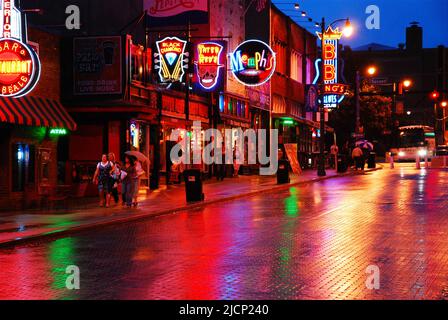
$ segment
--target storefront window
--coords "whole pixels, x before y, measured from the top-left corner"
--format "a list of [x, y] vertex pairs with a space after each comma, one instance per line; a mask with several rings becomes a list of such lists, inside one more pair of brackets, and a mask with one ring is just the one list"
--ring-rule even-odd
[[[132, 80], [143, 82], [145, 81], [145, 74], [149, 74], [151, 67], [151, 52], [149, 48], [145, 53], [144, 47], [142, 46], [133, 45], [131, 51], [131, 70]], [[146, 65], [146, 71], [145, 68], [145, 63]]]

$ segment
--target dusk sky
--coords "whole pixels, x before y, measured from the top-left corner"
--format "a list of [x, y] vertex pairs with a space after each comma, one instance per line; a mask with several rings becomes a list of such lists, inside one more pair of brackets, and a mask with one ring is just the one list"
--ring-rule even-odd
[[[280, 9], [288, 9], [285, 13], [294, 15], [294, 3], [299, 3], [301, 7], [297, 12], [306, 11], [308, 15], [318, 22], [322, 17], [326, 18], [327, 22], [331, 22], [336, 19], [350, 17], [356, 29], [355, 33], [351, 39], [343, 39], [343, 43], [351, 46], [355, 48], [359, 46], [373, 42], [388, 45], [393, 47], [397, 47], [399, 43], [405, 43], [405, 28], [413, 21], [418, 21], [423, 28], [424, 34], [424, 47], [435, 47], [441, 44], [448, 46], [448, 25], [447, 21], [448, 9], [448, 0], [296, 0], [272, 0]], [[368, 30], [364, 24], [368, 16], [365, 12], [368, 5], [375, 5], [380, 8], [380, 30]], [[298, 23], [314, 32], [317, 28], [311, 23]], [[298, 18], [298, 21], [303, 21], [303, 18]]]

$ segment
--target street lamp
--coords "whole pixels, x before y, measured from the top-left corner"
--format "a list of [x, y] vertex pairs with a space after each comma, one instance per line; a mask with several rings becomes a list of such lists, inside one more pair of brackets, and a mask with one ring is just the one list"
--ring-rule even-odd
[[377, 72], [377, 68], [374, 66], [370, 66], [367, 70], [367, 74], [370, 76], [372, 76], [376, 74]]
[[[320, 138], [319, 143], [320, 149], [318, 169], [318, 176], [322, 177], [326, 176], [325, 161], [325, 113], [324, 100], [322, 97], [319, 105], [320, 117]], [[324, 50], [325, 44], [326, 22], [324, 16], [320, 25], [322, 34], [321, 39], [321, 62], [320, 71], [321, 77], [320, 84], [322, 87], [326, 84], [323, 76], [325, 72], [324, 66], [325, 58], [325, 54]], [[347, 37], [350, 37], [353, 33], [353, 28], [350, 22], [349, 18], [345, 19], [339, 19], [332, 22], [329, 26], [332, 27], [337, 23], [345, 21], [345, 26], [343, 30], [343, 34]]]
[[405, 89], [409, 89], [412, 85], [412, 80], [407, 79], [403, 81], [403, 85]]

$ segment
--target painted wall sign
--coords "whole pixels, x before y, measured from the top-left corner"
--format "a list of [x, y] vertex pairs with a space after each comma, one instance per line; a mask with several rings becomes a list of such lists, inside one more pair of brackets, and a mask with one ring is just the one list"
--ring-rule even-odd
[[223, 86], [223, 79], [225, 71], [225, 48], [224, 43], [212, 42], [205, 42], [197, 44], [195, 52], [195, 81], [201, 90], [209, 92], [221, 90]]
[[259, 86], [270, 80], [276, 68], [276, 55], [269, 45], [259, 40], [249, 40], [244, 42], [237, 47], [234, 52], [230, 54], [230, 63], [233, 74], [238, 81], [247, 86]]
[[39, 79], [40, 73], [40, 62], [36, 52], [28, 45], [23, 42], [23, 38], [27, 38], [22, 32], [21, 13], [15, 6], [14, 0], [2, 0], [0, 13], [2, 18], [0, 24], [1, 28], [0, 49], [0, 96], [5, 97], [18, 97], [26, 95], [33, 90]]
[[321, 41], [323, 36], [324, 43], [322, 49], [324, 58], [323, 75], [319, 67], [322, 59], [318, 59], [316, 62], [316, 68], [317, 74], [313, 84], [316, 84], [322, 76], [325, 84], [320, 90], [322, 95], [323, 103], [325, 108], [333, 109], [338, 107], [345, 97], [346, 86], [338, 83], [339, 79], [339, 58], [338, 51], [339, 41], [342, 37], [342, 33], [338, 28], [334, 29], [330, 26], [323, 35], [321, 33], [316, 33]]
[[162, 83], [182, 82], [185, 74], [185, 70], [188, 69], [189, 60], [187, 51], [186, 53], [187, 42], [176, 37], [168, 37], [164, 39], [156, 42], [156, 50], [154, 54], [154, 62], [155, 70], [158, 70], [159, 81]]
[[123, 93], [122, 76], [123, 65], [122, 52], [122, 38], [119, 36], [112, 36], [108, 37], [85, 37], [73, 39], [73, 51], [74, 57], [73, 72], [74, 84], [73, 93], [78, 96], [89, 95], [111, 95]]

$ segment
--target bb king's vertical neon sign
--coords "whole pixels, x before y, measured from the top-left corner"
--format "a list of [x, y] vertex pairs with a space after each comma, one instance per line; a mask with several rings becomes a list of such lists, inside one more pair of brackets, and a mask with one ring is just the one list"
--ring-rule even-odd
[[25, 43], [26, 38], [26, 30], [22, 32], [22, 14], [15, 5], [14, 0], [1, 0], [0, 21], [1, 38], [0, 39], [0, 97], [18, 97], [26, 95], [33, 90], [39, 79], [40, 73], [40, 62], [36, 53], [29, 45]]
[[[339, 41], [342, 37], [342, 33], [338, 29], [334, 29], [330, 26], [323, 35], [321, 33], [317, 33], [318, 37], [322, 40], [322, 36], [324, 41], [323, 47], [324, 67], [323, 66], [324, 73], [320, 76], [320, 71], [318, 64], [322, 59], [318, 59], [316, 62], [316, 66], [317, 74], [316, 78], [312, 84], [316, 84], [319, 79], [322, 75], [325, 85], [331, 85], [338, 84], [338, 75], [339, 71], [338, 60], [338, 51]], [[323, 94], [323, 103], [325, 108], [337, 108], [338, 104], [341, 103], [344, 98], [344, 94]], [[325, 88], [321, 88], [321, 91], [325, 91]]]

